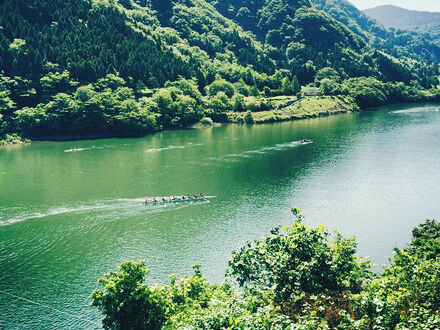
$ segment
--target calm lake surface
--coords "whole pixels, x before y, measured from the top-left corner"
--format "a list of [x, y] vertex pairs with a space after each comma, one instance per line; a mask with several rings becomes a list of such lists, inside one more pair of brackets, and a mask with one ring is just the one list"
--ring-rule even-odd
[[[440, 218], [440, 112], [437, 105], [388, 106], [379, 110], [317, 119], [252, 126], [228, 125], [216, 128], [165, 132], [137, 139], [114, 139], [68, 142], [42, 142], [24, 146], [0, 148], [0, 328], [16, 329], [45, 328], [97, 328], [101, 318], [97, 310], [88, 306], [90, 292], [97, 287], [96, 279], [125, 260], [146, 260], [150, 271], [149, 283], [166, 283], [168, 274], [186, 275], [192, 272], [191, 264], [200, 263], [205, 275], [212, 281], [221, 282], [230, 252], [248, 240], [263, 236], [274, 226], [291, 222], [289, 207], [294, 205], [303, 208], [307, 224], [316, 225], [321, 223], [348, 236], [357, 236], [359, 255], [370, 256], [374, 264], [381, 266], [387, 263], [394, 247], [401, 247], [409, 241], [412, 227], [428, 218]], [[147, 208], [142, 205], [143, 197], [200, 193], [217, 196], [210, 203], [176, 206]], [[58, 311], [11, 296], [5, 292], [56, 308]], [[313, 139], [313, 144], [299, 145], [294, 142], [304, 138]], [[81, 148], [79, 152], [64, 152], [72, 147]]]

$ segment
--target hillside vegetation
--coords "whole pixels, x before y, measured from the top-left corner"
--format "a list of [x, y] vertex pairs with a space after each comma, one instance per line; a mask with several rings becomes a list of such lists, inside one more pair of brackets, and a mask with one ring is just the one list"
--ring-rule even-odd
[[347, 26], [355, 33], [360, 36], [367, 42], [377, 49], [404, 60], [412, 59], [417, 61], [419, 65], [426, 65], [430, 63], [435, 63], [440, 61], [440, 44], [439, 40], [429, 35], [416, 33], [412, 31], [393, 29], [386, 29], [381, 22], [374, 19], [362, 12], [345, 0], [312, 0], [316, 8], [326, 12], [334, 18]]
[[[192, 126], [206, 115], [215, 118], [227, 118], [226, 112], [267, 111], [269, 103], [255, 107], [261, 98], [297, 95], [303, 86], [319, 88], [322, 94], [351, 96], [362, 107], [397, 101], [437, 100], [439, 45], [414, 32], [402, 36], [384, 29], [343, 1], [316, 0], [314, 6], [307, 0], [263, 0], [257, 1], [235, 0], [216, 1], [212, 0], [75, 0], [69, 1], [5, 0], [0, 3], [0, 138], [11, 139], [12, 133], [31, 139], [78, 138], [105, 136], [137, 136], [167, 128]], [[350, 79], [365, 87], [354, 94], [348, 86]], [[365, 102], [365, 97], [372, 97], [372, 101]]]

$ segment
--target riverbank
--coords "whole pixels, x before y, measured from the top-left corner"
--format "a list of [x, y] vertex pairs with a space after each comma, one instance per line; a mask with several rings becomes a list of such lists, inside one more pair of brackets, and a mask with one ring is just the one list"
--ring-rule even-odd
[[24, 139], [18, 135], [17, 134], [13, 134], [11, 135], [7, 134], [5, 138], [6, 139], [0, 140], [0, 146], [4, 146], [19, 145], [26, 144], [30, 142], [30, 140], [26, 139]]
[[[244, 123], [253, 124], [275, 122], [313, 118], [359, 111], [360, 109], [352, 98], [348, 96], [311, 96], [305, 97], [299, 100], [294, 96], [276, 96], [278, 97], [265, 98], [258, 101], [272, 104], [272, 109], [264, 111], [242, 111], [244, 112], [230, 111], [225, 113], [220, 116], [211, 116], [208, 114], [197, 124], [191, 128], [203, 128], [221, 125], [218, 123]], [[60, 136], [43, 136], [32, 140], [36, 141], [69, 141], [121, 137], [134, 137], [133, 135], [123, 136], [115, 136], [110, 134], [96, 135], [74, 136], [70, 135]], [[31, 140], [25, 139], [16, 134], [8, 135], [5, 140], [0, 141], [0, 146], [22, 144], [31, 142]], [[213, 117], [214, 121], [209, 118]]]
[[[262, 111], [229, 111], [219, 114], [210, 113], [208, 109], [205, 117], [198, 123], [189, 128], [206, 128], [219, 126], [223, 123], [237, 123], [256, 124], [306, 119], [319, 117], [323, 117], [360, 111], [362, 110], [354, 98], [350, 96], [342, 95], [336, 96], [309, 96], [299, 99], [295, 96], [280, 96], [257, 99], [258, 102], [272, 105], [271, 109]], [[77, 136], [70, 135], [58, 136], [44, 136], [33, 139], [25, 139], [16, 134], [8, 135], [5, 140], [0, 140], [0, 146], [23, 144], [33, 141], [58, 141], [93, 140], [105, 138], [127, 138], [140, 137], [167, 130], [175, 130], [179, 128], [165, 128], [165, 129], [141, 135], [124, 135], [100, 134]], [[417, 102], [407, 102], [410, 103], [419, 103]]]
[[273, 110], [254, 112], [235, 112], [231, 111], [226, 114], [227, 122], [234, 123], [260, 123], [277, 122], [291, 120], [296, 120], [342, 114], [356, 111], [360, 111], [360, 109], [352, 98], [347, 96], [309, 96], [292, 103], [285, 107], [273, 109]]

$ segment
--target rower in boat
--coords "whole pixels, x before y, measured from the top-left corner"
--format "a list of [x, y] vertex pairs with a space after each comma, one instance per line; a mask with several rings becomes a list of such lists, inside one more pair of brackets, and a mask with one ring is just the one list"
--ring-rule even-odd
[[148, 203], [148, 199], [145, 199], [144, 204], [147, 205]]
[[155, 203], [157, 203], [157, 201], [155, 197], [153, 199], [154, 204]]

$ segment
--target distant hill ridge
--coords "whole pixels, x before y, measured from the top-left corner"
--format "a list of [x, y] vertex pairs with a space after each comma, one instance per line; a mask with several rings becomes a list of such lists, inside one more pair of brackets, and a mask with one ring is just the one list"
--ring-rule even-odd
[[365, 10], [364, 11], [365, 14], [373, 18], [388, 28], [392, 27], [402, 29], [410, 29], [412, 30], [422, 26], [436, 24], [440, 25], [440, 13], [436, 12], [420, 11], [411, 10], [392, 5], [384, 5]]

